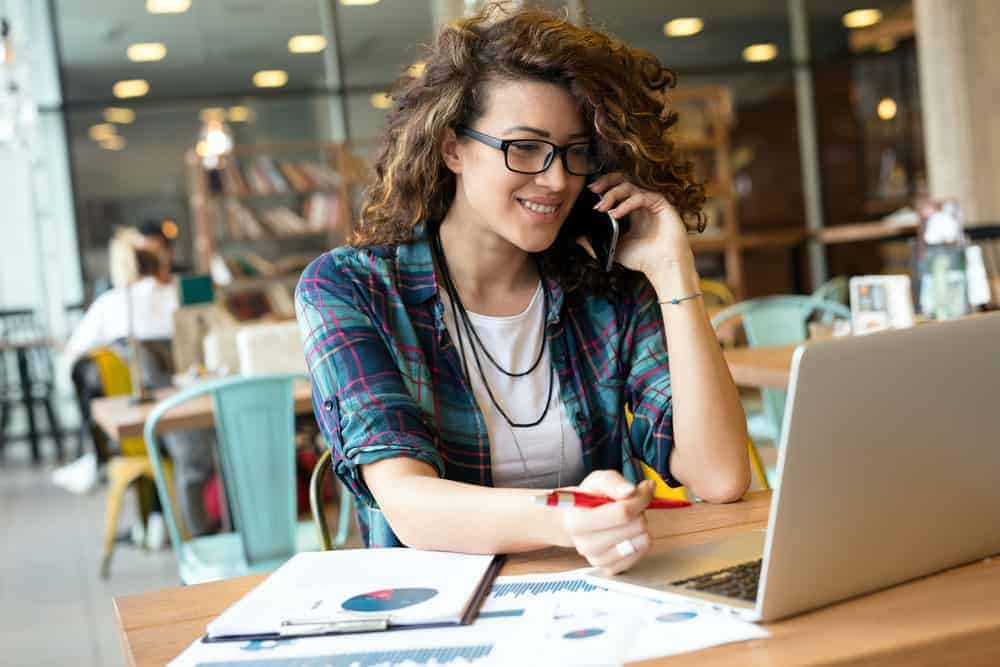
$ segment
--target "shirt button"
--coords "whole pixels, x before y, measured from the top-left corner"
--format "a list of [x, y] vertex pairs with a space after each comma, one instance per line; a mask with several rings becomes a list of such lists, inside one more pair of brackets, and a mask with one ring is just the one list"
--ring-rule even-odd
[[328, 399], [328, 400], [324, 401], [323, 405], [324, 409], [328, 412], [332, 412], [334, 410], [335, 406], [333, 401]]

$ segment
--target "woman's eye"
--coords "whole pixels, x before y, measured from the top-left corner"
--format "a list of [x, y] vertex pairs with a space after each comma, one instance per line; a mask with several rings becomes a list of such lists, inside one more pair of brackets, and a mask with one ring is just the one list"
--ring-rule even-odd
[[531, 153], [539, 151], [542, 147], [540, 145], [532, 142], [519, 142], [510, 144], [510, 148], [517, 151], [519, 153]]

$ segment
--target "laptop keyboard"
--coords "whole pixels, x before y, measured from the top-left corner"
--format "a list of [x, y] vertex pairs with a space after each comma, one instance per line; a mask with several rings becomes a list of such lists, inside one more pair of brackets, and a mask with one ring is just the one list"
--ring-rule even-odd
[[720, 570], [673, 582], [674, 585], [689, 589], [752, 602], [756, 600], [762, 564], [762, 558], [754, 561], [739, 564]]

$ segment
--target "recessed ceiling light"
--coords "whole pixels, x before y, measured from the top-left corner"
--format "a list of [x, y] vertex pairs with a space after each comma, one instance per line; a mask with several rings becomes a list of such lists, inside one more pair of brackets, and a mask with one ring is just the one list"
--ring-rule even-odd
[[355, 6], [372, 5], [377, 4], [380, 0], [340, 0], [341, 4], [347, 6]]
[[407, 70], [408, 75], [414, 78], [418, 78], [422, 77], [426, 69], [426, 63], [422, 61], [418, 61], [409, 66]]
[[879, 23], [883, 17], [881, 10], [868, 8], [870, 9], [860, 9], [845, 13], [842, 18], [842, 22], [845, 27], [851, 29], [864, 28]]
[[240, 123], [249, 121], [251, 117], [251, 111], [247, 106], [237, 105], [231, 107], [228, 109], [227, 118], [229, 122]]
[[191, 0], [146, 0], [146, 8], [149, 13], [156, 14], [162, 14], [181, 13], [185, 12], [190, 8]]
[[764, 62], [772, 60], [776, 58], [778, 53], [778, 49], [776, 45], [772, 43], [759, 43], [747, 46], [742, 53], [743, 59], [748, 62]]
[[696, 35], [703, 30], [704, 24], [702, 19], [695, 17], [686, 17], [671, 20], [664, 24], [663, 33], [669, 37], [683, 37]]
[[897, 113], [897, 104], [894, 99], [890, 97], [887, 97], [880, 100], [877, 106], [877, 114], [880, 119], [888, 121], [896, 117]]
[[284, 86], [288, 80], [288, 74], [283, 70], [262, 70], [257, 72], [253, 76], [253, 83], [256, 87], [267, 88]]
[[312, 34], [308, 35], [296, 35], [290, 38], [288, 44], [288, 48], [291, 53], [316, 53], [325, 49], [327, 45], [327, 40], [323, 35], [317, 34]]
[[124, 80], [116, 82], [113, 87], [113, 93], [116, 98], [125, 98], [140, 97], [146, 95], [149, 90], [149, 85], [147, 81], [143, 79], [135, 79], [131, 80]]
[[115, 126], [109, 123], [99, 123], [91, 126], [88, 130], [88, 135], [92, 140], [100, 142], [109, 139], [117, 134]]
[[109, 107], [104, 110], [103, 116], [106, 121], [110, 123], [123, 124], [130, 124], [135, 121], [136, 115], [132, 109], [116, 107]]
[[204, 108], [199, 112], [199, 118], [202, 122], [213, 121], [223, 121], [226, 117], [226, 110], [221, 107], [210, 107]]
[[392, 99], [386, 92], [379, 92], [372, 95], [370, 99], [370, 102], [373, 107], [377, 109], [389, 109], [392, 105]]
[[99, 145], [102, 149], [114, 151], [121, 151], [128, 145], [123, 136], [115, 135], [99, 142]]
[[126, 54], [129, 60], [135, 62], [153, 62], [161, 60], [167, 55], [167, 47], [162, 43], [157, 43], [139, 43], [133, 44], [127, 47]]

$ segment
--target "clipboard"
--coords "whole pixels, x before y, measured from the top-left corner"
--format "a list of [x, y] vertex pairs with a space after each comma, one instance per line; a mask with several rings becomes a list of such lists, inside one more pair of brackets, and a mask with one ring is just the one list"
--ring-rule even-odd
[[[210, 624], [202, 641], [206, 643], [277, 639], [465, 625], [473, 623], [506, 559], [504, 555], [484, 556], [423, 551], [412, 549], [359, 549], [297, 555]], [[343, 595], [343, 591], [373, 591], [367, 595], [355, 595], [336, 609], [323, 608], [295, 613], [293, 599], [300, 591], [293, 583], [324, 569], [337, 576], [352, 578], [346, 585], [328, 586], [334, 596]], [[378, 609], [393, 604], [393, 594], [408, 592], [423, 591], [411, 599], [426, 595], [444, 580], [455, 588], [451, 600], [464, 600], [452, 618], [444, 618], [439, 614], [401, 616], [398, 610]], [[371, 560], [371, 570], [358, 577], [337, 568], [345, 563], [356, 563]], [[290, 599], [284, 610], [261, 621], [256, 618], [257, 613], [267, 615], [267, 605], [283, 605], [282, 594], [287, 594]], [[410, 566], [410, 572], [380, 572], [376, 561], [390, 562], [401, 568]], [[441, 568], [434, 571], [447, 576], [421, 579], [419, 570], [429, 563]], [[398, 588], [407, 578], [423, 587]], [[401, 603], [411, 602], [414, 608], [421, 604], [402, 598]], [[353, 600], [360, 601], [352, 608], [347, 604]], [[242, 619], [249, 620], [243, 632]]]

